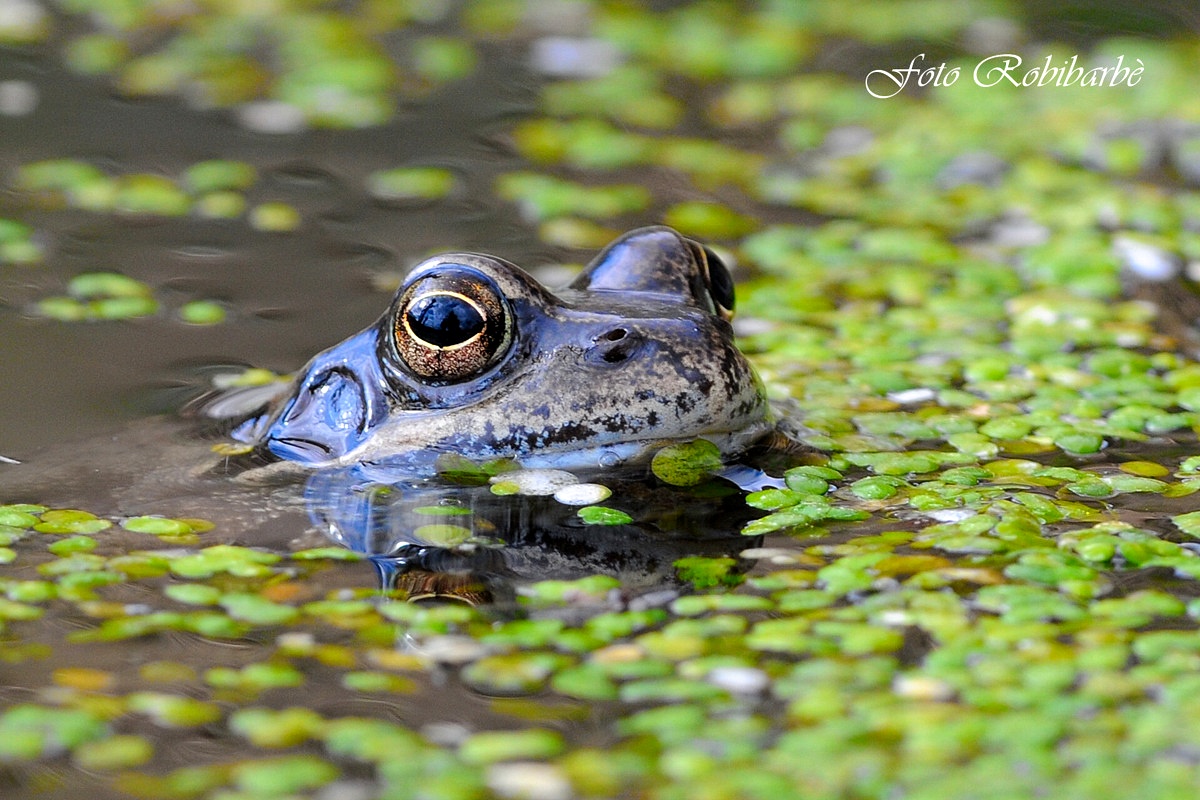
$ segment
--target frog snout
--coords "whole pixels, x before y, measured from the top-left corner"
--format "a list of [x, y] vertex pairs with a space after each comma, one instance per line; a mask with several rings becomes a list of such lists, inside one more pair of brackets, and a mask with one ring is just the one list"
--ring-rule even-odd
[[267, 449], [282, 458], [312, 463], [330, 460], [352, 450], [365, 439], [370, 412], [370, 405], [361, 380], [350, 369], [332, 368], [306, 377], [300, 389], [268, 429], [264, 442]]

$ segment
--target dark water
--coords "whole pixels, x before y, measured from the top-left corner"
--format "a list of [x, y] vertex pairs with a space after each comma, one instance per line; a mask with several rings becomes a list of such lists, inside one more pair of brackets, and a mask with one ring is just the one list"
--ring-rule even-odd
[[[170, 405], [173, 399], [155, 396], [154, 387], [194, 380], [196, 365], [244, 363], [290, 372], [312, 354], [363, 327], [386, 307], [387, 295], [372, 290], [368, 279], [377, 272], [402, 271], [434, 249], [482, 250], [523, 263], [545, 261], [550, 254], [504, 209], [480, 201], [497, 172], [513, 166], [497, 138], [504, 119], [530, 109], [529, 77], [512, 61], [494, 63], [379, 128], [360, 131], [309, 131], [288, 136], [248, 133], [226, 114], [192, 111], [176, 100], [130, 101], [115, 97], [101, 84], [0, 48], [0, 79], [29, 79], [38, 89], [40, 101], [32, 115], [0, 118], [0, 173], [10, 177], [19, 164], [52, 158], [82, 158], [119, 173], [142, 172], [178, 175], [191, 163], [214, 157], [248, 161], [262, 175], [248, 201], [279, 200], [294, 204], [304, 219], [298, 231], [282, 234], [256, 232], [243, 221], [147, 218], [29, 209], [21, 197], [0, 193], [0, 215], [22, 219], [48, 238], [46, 264], [0, 270], [0, 403], [7, 421], [0, 439], [0, 454], [23, 459], [50, 443], [89, 435]], [[162, 317], [121, 324], [67, 325], [32, 318], [24, 312], [35, 297], [59, 293], [71, 275], [95, 270], [116, 270], [148, 283], [169, 298], [211, 297], [227, 302], [234, 309], [229, 322], [196, 328]], [[457, 171], [462, 185], [454, 198], [429, 205], [388, 206], [370, 201], [362, 182], [372, 170], [407, 165], [447, 166]]]

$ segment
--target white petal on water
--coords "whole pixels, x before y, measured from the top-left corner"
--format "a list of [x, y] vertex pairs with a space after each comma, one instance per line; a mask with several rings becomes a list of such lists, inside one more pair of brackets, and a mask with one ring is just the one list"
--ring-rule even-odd
[[531, 67], [542, 74], [558, 77], [594, 78], [603, 76], [613, 71], [622, 61], [620, 50], [613, 43], [597, 39], [550, 36], [534, 41], [530, 55]]
[[578, 483], [563, 487], [554, 492], [554, 499], [560, 503], [572, 506], [584, 506], [599, 503], [610, 497], [612, 493], [610, 489], [604, 485], [592, 483]]
[[925, 512], [923, 516], [941, 523], [950, 523], [960, 521], [975, 515], [975, 511], [965, 508], [958, 508], [954, 509], [942, 509]]
[[904, 405], [910, 405], [927, 402], [932, 400], [936, 397], [936, 393], [933, 389], [924, 387], [920, 387], [888, 393], [887, 397], [894, 402]]
[[412, 647], [419, 654], [433, 661], [450, 664], [463, 664], [476, 660], [486, 653], [486, 646], [471, 637], [459, 635], [443, 635], [429, 638]]
[[32, 0], [0, 0], [0, 32], [5, 38], [20, 39], [32, 38], [43, 26], [46, 20], [46, 11], [42, 5]]
[[1114, 251], [1123, 266], [1142, 280], [1158, 282], [1169, 280], [1176, 276], [1180, 269], [1180, 259], [1174, 254], [1153, 243], [1128, 236], [1118, 235], [1113, 238], [1112, 245]]
[[751, 667], [736, 666], [716, 667], [708, 673], [707, 680], [714, 685], [735, 694], [756, 694], [765, 690], [770, 685], [770, 678], [766, 673], [759, 669]]
[[240, 124], [247, 129], [259, 133], [282, 134], [291, 134], [303, 131], [306, 126], [304, 112], [296, 106], [280, 101], [264, 100], [245, 103], [237, 108], [236, 115]]
[[501, 474], [491, 479], [491, 484], [510, 483], [517, 485], [517, 493], [524, 495], [553, 495], [562, 488], [580, 483], [579, 479], [571, 473], [562, 470], [546, 469], [526, 469]]
[[490, 765], [485, 776], [489, 788], [501, 797], [516, 798], [523, 800], [566, 800], [572, 796], [571, 786], [561, 769], [552, 764], [536, 762], [509, 762]]
[[37, 88], [26, 80], [10, 80], [0, 81], [0, 115], [14, 117], [27, 115], [35, 110], [39, 101], [39, 94]]

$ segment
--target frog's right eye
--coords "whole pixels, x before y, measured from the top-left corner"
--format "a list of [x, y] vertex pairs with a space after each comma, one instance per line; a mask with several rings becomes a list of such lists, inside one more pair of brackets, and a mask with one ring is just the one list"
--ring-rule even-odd
[[460, 265], [449, 264], [443, 269], [426, 273], [405, 290], [396, 304], [391, 330], [396, 352], [407, 369], [422, 379], [443, 382], [456, 382], [476, 376], [496, 362], [506, 351], [512, 339], [511, 313], [495, 286], [476, 272]]

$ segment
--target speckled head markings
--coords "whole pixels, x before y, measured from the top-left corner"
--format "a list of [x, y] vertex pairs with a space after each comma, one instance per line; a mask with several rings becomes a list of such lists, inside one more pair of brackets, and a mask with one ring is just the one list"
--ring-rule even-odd
[[584, 466], [615, 463], [640, 457], [663, 441], [706, 437], [728, 450], [740, 449], [769, 428], [768, 411], [759, 381], [734, 343], [729, 321], [734, 305], [733, 285], [727, 269], [712, 251], [664, 226], [634, 230], [611, 244], [566, 288], [552, 293], [513, 264], [491, 256], [458, 252], [430, 258], [413, 270], [380, 320], [368, 329], [317, 356], [300, 372], [293, 389], [264, 420], [258, 444], [274, 456], [316, 466], [360, 462], [385, 465], [414, 462], [417, 454], [450, 452], [477, 459], [512, 457], [524, 463]]

